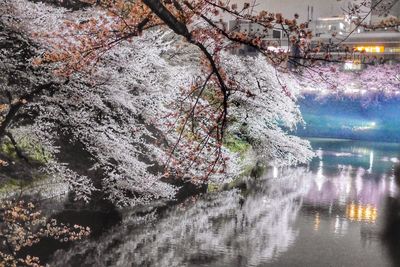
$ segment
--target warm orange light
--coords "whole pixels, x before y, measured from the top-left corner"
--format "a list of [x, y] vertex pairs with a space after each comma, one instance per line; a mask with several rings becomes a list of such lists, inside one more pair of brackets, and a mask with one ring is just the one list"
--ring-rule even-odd
[[317, 231], [318, 231], [320, 224], [320, 218], [319, 213], [316, 213], [314, 221], [314, 230]]
[[374, 53], [380, 53], [384, 52], [384, 46], [357, 46], [356, 48], [355, 46], [355, 51], [361, 52]]
[[376, 221], [378, 215], [377, 208], [371, 205], [361, 205], [363, 204], [355, 205], [353, 202], [352, 204], [348, 204], [346, 207], [346, 217], [351, 220], [362, 221], [373, 223]]

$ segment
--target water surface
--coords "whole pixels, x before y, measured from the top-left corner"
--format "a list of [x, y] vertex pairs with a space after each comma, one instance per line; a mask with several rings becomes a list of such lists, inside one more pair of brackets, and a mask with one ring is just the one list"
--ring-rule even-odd
[[142, 216], [133, 215], [127, 210], [121, 225], [113, 228], [98, 239], [86, 241], [70, 251], [57, 253], [52, 264], [59, 266], [253, 266], [400, 266], [400, 202], [392, 168], [399, 161], [400, 145], [394, 144], [325, 139], [313, 139], [312, 144], [318, 156], [311, 162], [310, 166], [291, 169], [271, 169], [262, 178], [248, 181], [246, 188], [202, 195], [190, 198], [178, 205], [173, 206], [162, 212], [155, 212]]

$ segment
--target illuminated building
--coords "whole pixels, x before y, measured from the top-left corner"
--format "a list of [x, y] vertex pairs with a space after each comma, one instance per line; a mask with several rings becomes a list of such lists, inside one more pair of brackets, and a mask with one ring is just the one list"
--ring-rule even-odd
[[[308, 22], [308, 27], [313, 33], [312, 45], [317, 43], [334, 44], [339, 42], [344, 47], [348, 47], [357, 53], [351, 61], [366, 63], [400, 62], [400, 27], [385, 28], [374, 31], [360, 27], [356, 29], [349, 16], [342, 15], [345, 8], [349, 1], [328, 1], [323, 4], [319, 1], [308, 0], [304, 1], [283, 0], [278, 3], [267, 0], [254, 8], [255, 12], [259, 9], [265, 8], [266, 10], [274, 12], [281, 12], [278, 7], [285, 6], [284, 16], [290, 18], [296, 13], [300, 14], [299, 22]], [[288, 37], [284, 29], [277, 28], [266, 30], [259, 25], [245, 20], [233, 20], [229, 21], [229, 17], [225, 17], [229, 22], [229, 30], [243, 32], [251, 36], [261, 37], [267, 49], [290, 51], [292, 46], [288, 41]], [[400, 0], [390, 1], [390, 6], [387, 2], [390, 0], [384, 0], [378, 6], [377, 10], [372, 12], [364, 22], [374, 23], [389, 17], [400, 17]], [[238, 54], [247, 54], [256, 53], [256, 50], [243, 46], [233, 51]], [[329, 53], [333, 56], [341, 57], [347, 52], [338, 47], [333, 50], [330, 48]], [[346, 64], [343, 69], [350, 71], [355, 71], [360, 70], [361, 65], [356, 65]], [[381, 5], [389, 6], [389, 13], [384, 16], [378, 11]], [[235, 1], [240, 3], [249, 1]], [[373, 0], [371, 5], [376, 5]], [[321, 54], [328, 52], [323, 50]]]

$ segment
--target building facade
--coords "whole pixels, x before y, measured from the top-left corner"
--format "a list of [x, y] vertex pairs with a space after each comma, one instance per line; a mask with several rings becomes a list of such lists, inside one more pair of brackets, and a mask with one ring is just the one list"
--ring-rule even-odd
[[[327, 0], [319, 1], [309, 0], [305, 1], [285, 0], [265, 0], [256, 5], [254, 1], [250, 6], [255, 5], [254, 9], [248, 12], [256, 12], [264, 8], [271, 12], [277, 12], [284, 9], [283, 16], [293, 17], [294, 12], [299, 15], [299, 22], [307, 21], [310, 29], [313, 33], [312, 43], [320, 43], [331, 44], [329, 49], [335, 48], [335, 44], [340, 42], [341, 46], [329, 51], [333, 55], [342, 56], [345, 52], [340, 47], [347, 47], [356, 51], [354, 61], [360, 63], [373, 61], [380, 62], [400, 62], [400, 27], [381, 28], [373, 30], [361, 27], [357, 27], [351, 22], [351, 18], [344, 11], [352, 5], [356, 1], [334, 0], [335, 1]], [[224, 18], [228, 20], [229, 30], [243, 32], [250, 35], [262, 38], [263, 42], [270, 44], [271, 49], [280, 49], [288, 51], [293, 49], [292, 44], [289, 43], [288, 38], [284, 29], [271, 29], [267, 31], [257, 24], [246, 21], [229, 20], [229, 16]], [[370, 5], [375, 9], [366, 9], [362, 11], [366, 16], [365, 23], [371, 25], [389, 18], [399, 19], [400, 13], [400, 0], [385, 0], [383, 1], [373, 0]], [[240, 54], [248, 54], [255, 53], [254, 49], [242, 46], [236, 49], [235, 53]], [[344, 66], [350, 67], [351, 63]], [[240, 0], [239, 3], [244, 4]]]

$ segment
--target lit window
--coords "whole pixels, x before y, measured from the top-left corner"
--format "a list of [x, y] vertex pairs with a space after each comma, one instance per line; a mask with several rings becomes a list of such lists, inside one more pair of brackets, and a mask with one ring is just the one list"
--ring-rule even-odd
[[355, 50], [360, 52], [375, 53], [380, 53], [384, 52], [384, 46], [359, 46], [355, 47]]

